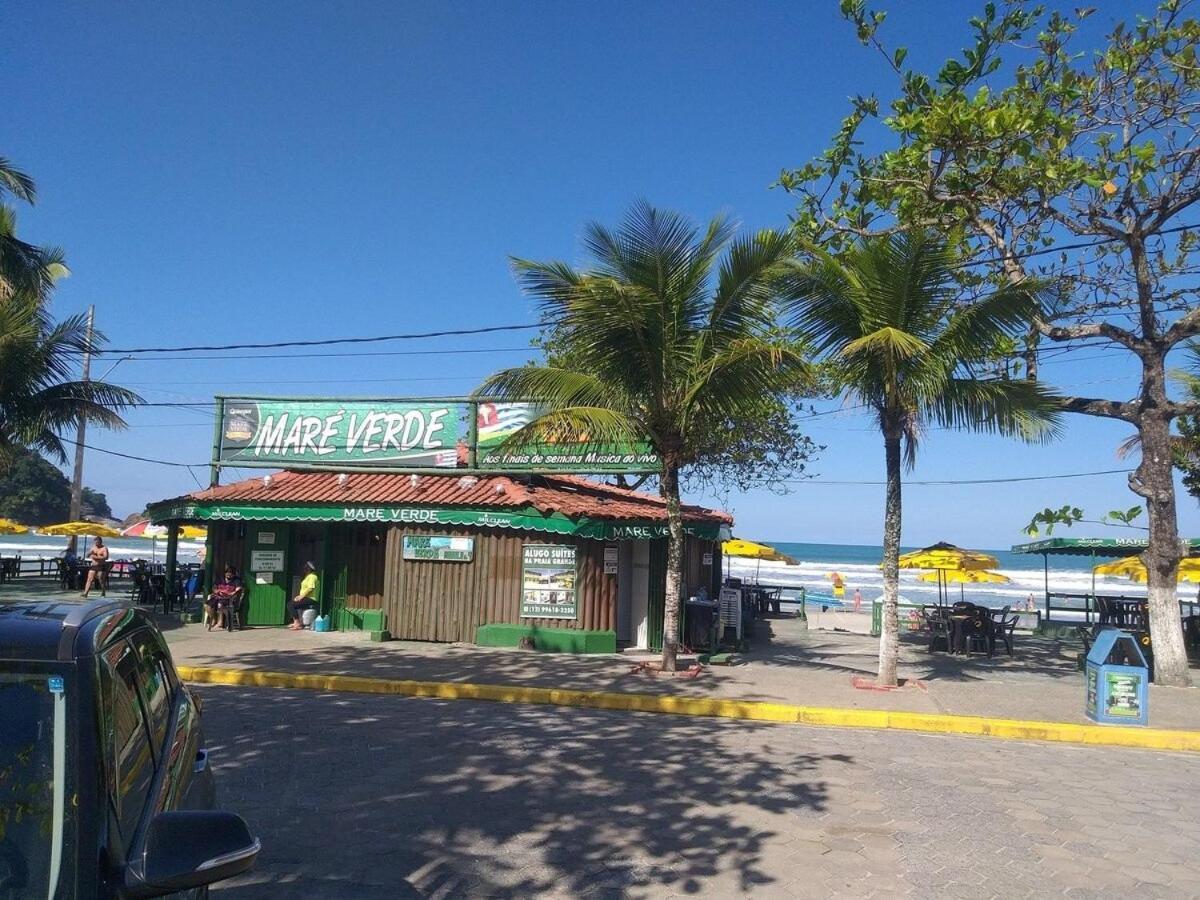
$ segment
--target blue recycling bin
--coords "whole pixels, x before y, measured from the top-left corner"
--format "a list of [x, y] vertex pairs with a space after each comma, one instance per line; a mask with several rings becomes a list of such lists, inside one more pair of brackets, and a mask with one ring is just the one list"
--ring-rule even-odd
[[1088, 718], [1101, 724], [1146, 725], [1148, 721], [1148, 692], [1149, 670], [1137, 641], [1133, 635], [1115, 628], [1107, 628], [1098, 634], [1086, 658], [1086, 695], [1085, 712]]

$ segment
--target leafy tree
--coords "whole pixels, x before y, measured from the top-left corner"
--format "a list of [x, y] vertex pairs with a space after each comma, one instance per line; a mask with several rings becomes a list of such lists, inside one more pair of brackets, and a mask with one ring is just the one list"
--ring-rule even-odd
[[1038, 536], [1043, 530], [1047, 536], [1052, 535], [1055, 527], [1059, 525], [1069, 527], [1080, 522], [1116, 527], [1132, 528], [1148, 530], [1145, 526], [1132, 524], [1144, 511], [1140, 505], [1124, 510], [1112, 510], [1102, 515], [1100, 519], [1086, 519], [1081, 508], [1067, 504], [1058, 508], [1047, 507], [1033, 515], [1028, 525], [1023, 529], [1024, 533], [1032, 537]]
[[898, 651], [898, 566], [902, 518], [901, 482], [902, 454], [911, 470], [926, 423], [931, 421], [946, 427], [1004, 434], [1035, 442], [1053, 436], [1057, 419], [1056, 396], [1036, 382], [990, 375], [995, 344], [1023, 328], [1037, 302], [1030, 284], [1004, 285], [970, 306], [958, 306], [959, 288], [954, 276], [955, 251], [943, 241], [926, 232], [908, 232], [891, 236], [866, 239], [834, 255], [814, 248], [809, 262], [797, 263], [788, 283], [789, 305], [798, 327], [816, 351], [827, 359], [837, 385], [874, 412], [883, 436], [886, 476], [883, 557], [884, 599], [878, 677], [880, 685], [895, 686]]
[[85, 486], [81, 491], [81, 504], [84, 515], [102, 518], [111, 519], [113, 515], [105, 494]]
[[70, 482], [61, 471], [41, 456], [29, 450], [18, 449], [6, 473], [0, 475], [0, 516], [28, 525], [46, 525], [67, 521], [70, 505]]
[[15, 237], [15, 218], [11, 206], [4, 202], [9, 196], [31, 203], [36, 193], [31, 179], [0, 158], [0, 472], [8, 464], [19, 446], [33, 447], [56, 458], [65, 459], [64, 432], [76, 428], [80, 420], [114, 429], [125, 425], [118, 411], [141, 400], [135, 393], [101, 381], [73, 379], [76, 364], [85, 352], [94, 352], [104, 337], [96, 333], [89, 337], [83, 316], [72, 316], [56, 324], [48, 312], [48, 299], [56, 279], [65, 273], [58, 250], [36, 248]]
[[[1193, 497], [1200, 501], [1200, 413], [1181, 416], [1177, 423], [1179, 434], [1174, 446], [1174, 462], [1182, 473], [1182, 479], [1184, 486]], [[1189, 371], [1180, 373], [1178, 379], [1183, 386], [1188, 399], [1193, 402], [1200, 404], [1200, 344], [1193, 343], [1188, 349], [1190, 360]]]
[[[1200, 403], [1174, 401], [1167, 391], [1166, 358], [1174, 346], [1200, 332], [1197, 203], [1200, 199], [1200, 63], [1200, 28], [1190, 0], [1164, 0], [1154, 14], [1114, 25], [1101, 49], [1077, 50], [1078, 23], [1094, 10], [1079, 7], [1070, 16], [1015, 0], [998, 8], [989, 2], [972, 22], [973, 45], [931, 75], [908, 67], [905, 48], [887, 49], [879, 32], [885, 13], [868, 9], [864, 0], [842, 0], [841, 7], [863, 43], [878, 50], [897, 78], [897, 91], [884, 114], [876, 97], [860, 96], [824, 155], [781, 176], [781, 184], [800, 198], [795, 227], [813, 239], [843, 245], [857, 236], [928, 227], [957, 234], [959, 249], [978, 266], [963, 266], [958, 277], [965, 288], [982, 289], [989, 281], [1053, 277], [1058, 292], [1028, 324], [1021, 353], [1028, 378], [1036, 377], [1039, 342], [1098, 345], [1132, 352], [1141, 366], [1141, 385], [1133, 400], [1066, 396], [1063, 410], [1125, 422], [1137, 431], [1142, 457], [1129, 485], [1147, 506], [1150, 540], [1146, 555], [1150, 617], [1158, 683], [1181, 686], [1190, 683], [1176, 599], [1176, 569], [1181, 555], [1172, 475], [1171, 422], [1179, 416], [1200, 414]], [[863, 144], [866, 123], [881, 119], [889, 146], [875, 153]]]
[[801, 356], [772, 332], [772, 286], [794, 249], [790, 238], [770, 231], [737, 238], [735, 224], [720, 216], [700, 231], [679, 215], [636, 203], [615, 232], [595, 222], [585, 228], [584, 243], [592, 267], [581, 270], [561, 262], [513, 261], [522, 286], [542, 303], [543, 312], [571, 351], [563, 366], [529, 365], [498, 372], [481, 385], [480, 394], [542, 402], [549, 411], [509, 440], [517, 444], [564, 436], [601, 442], [647, 440], [660, 459], [659, 488], [669, 517], [663, 669], [675, 670], [682, 580], [683, 523], [679, 473], [698, 461], [715, 421], [739, 428], [748, 407], [789, 387], [804, 366]]

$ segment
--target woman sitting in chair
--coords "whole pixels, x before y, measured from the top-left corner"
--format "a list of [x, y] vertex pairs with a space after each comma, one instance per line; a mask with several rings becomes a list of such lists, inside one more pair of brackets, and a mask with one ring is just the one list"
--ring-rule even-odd
[[232, 565], [227, 565], [221, 578], [210, 593], [206, 602], [206, 613], [207, 627], [210, 632], [215, 623], [219, 627], [227, 627], [232, 625], [232, 615], [240, 606], [244, 593], [243, 580]]

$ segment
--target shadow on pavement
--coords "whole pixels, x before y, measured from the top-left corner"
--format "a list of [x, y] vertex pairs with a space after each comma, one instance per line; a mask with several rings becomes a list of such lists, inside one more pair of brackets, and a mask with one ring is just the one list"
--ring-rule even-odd
[[780, 733], [751, 723], [507, 705], [210, 687], [200, 691], [222, 806], [241, 813], [260, 834], [264, 847], [256, 871], [221, 890], [247, 897], [529, 896], [536, 893], [622, 895], [644, 889], [694, 894], [719, 871], [744, 890], [773, 881], [760, 863], [773, 838], [770, 818], [793, 811], [824, 812], [829, 788], [814, 770], [855, 762], [845, 754], [780, 751]]

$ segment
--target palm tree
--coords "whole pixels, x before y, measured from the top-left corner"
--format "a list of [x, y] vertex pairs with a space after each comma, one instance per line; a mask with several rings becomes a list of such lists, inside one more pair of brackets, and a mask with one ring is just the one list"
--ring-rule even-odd
[[0, 157], [0, 301], [17, 293], [48, 294], [55, 279], [66, 273], [61, 252], [56, 248], [40, 248], [16, 238], [16, 220], [14, 208], [5, 201], [10, 197], [32, 205], [36, 198], [36, 189], [33, 181], [28, 175], [14, 167], [7, 159]]
[[593, 265], [581, 271], [565, 263], [513, 260], [516, 273], [525, 290], [540, 301], [544, 315], [567, 350], [559, 367], [530, 365], [497, 372], [480, 387], [478, 394], [542, 403], [546, 413], [509, 440], [518, 443], [570, 436], [599, 443], [647, 440], [660, 460], [659, 489], [669, 518], [663, 650], [663, 670], [675, 671], [684, 537], [680, 495], [680, 469], [696, 461], [706, 423], [723, 421], [738, 425], [747, 406], [776, 393], [804, 367], [802, 358], [787, 342], [771, 337], [773, 285], [794, 249], [788, 237], [771, 231], [736, 238], [736, 225], [723, 217], [714, 218], [702, 232], [678, 214], [658, 210], [643, 202], [635, 205], [615, 232], [594, 222], [585, 229], [583, 243]]
[[14, 448], [24, 445], [65, 461], [66, 456], [62, 433], [85, 421], [108, 427], [123, 427], [124, 423], [116, 411], [141, 400], [135, 393], [100, 381], [73, 381], [74, 367], [83, 353], [93, 351], [101, 335], [89, 338], [83, 316], [74, 316], [55, 324], [48, 313], [48, 299], [56, 279], [67, 273], [59, 250], [28, 245], [15, 236], [15, 211], [3, 201], [9, 197], [32, 204], [37, 194], [32, 179], [0, 157], [0, 471], [8, 467]]
[[846, 394], [872, 409], [884, 438], [886, 476], [883, 557], [884, 601], [878, 675], [880, 685], [895, 686], [898, 649], [898, 563], [901, 532], [901, 457], [911, 471], [926, 422], [946, 427], [1012, 435], [1028, 441], [1046, 440], [1057, 433], [1057, 399], [1038, 382], [990, 376], [999, 346], [1026, 326], [1037, 303], [1037, 285], [1007, 285], [970, 305], [959, 304], [955, 278], [955, 256], [946, 242], [930, 234], [918, 233], [865, 239], [836, 257], [814, 248], [808, 260], [796, 261], [788, 278], [786, 305], [796, 326], [818, 355], [827, 360], [831, 376]]
[[0, 301], [0, 471], [7, 467], [15, 446], [28, 446], [61, 460], [66, 460], [63, 431], [75, 429], [81, 420], [113, 429], [125, 426], [117, 411], [140, 401], [138, 394], [102, 381], [74, 381], [73, 374], [81, 355], [94, 348], [103, 335], [95, 334], [89, 342], [84, 316], [76, 315], [54, 324], [40, 299], [24, 292]]

